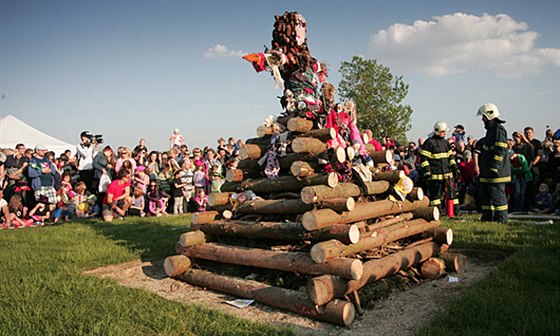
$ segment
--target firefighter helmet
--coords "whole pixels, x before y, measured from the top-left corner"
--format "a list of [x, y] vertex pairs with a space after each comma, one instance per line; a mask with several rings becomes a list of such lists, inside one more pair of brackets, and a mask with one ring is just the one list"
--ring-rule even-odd
[[491, 103], [486, 103], [480, 107], [478, 111], [477, 116], [486, 116], [487, 119], [490, 120], [497, 118], [501, 115], [496, 105]]
[[439, 121], [435, 123], [434, 128], [434, 133], [438, 134], [438, 133], [450, 131], [449, 130], [447, 123], [443, 121]]

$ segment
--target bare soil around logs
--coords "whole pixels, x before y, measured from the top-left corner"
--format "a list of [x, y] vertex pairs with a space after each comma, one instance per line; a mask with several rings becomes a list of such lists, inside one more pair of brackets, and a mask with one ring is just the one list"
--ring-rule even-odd
[[[469, 251], [466, 271], [461, 274], [450, 274], [433, 281], [425, 281], [406, 289], [393, 289], [388, 297], [368, 303], [369, 307], [362, 316], [357, 315], [351, 326], [347, 328], [313, 320], [254, 302], [247, 308], [239, 309], [224, 302], [237, 298], [232, 296], [193, 286], [166, 276], [163, 266], [163, 260], [145, 261], [140, 260], [93, 269], [84, 273], [104, 278], [112, 278], [120, 285], [149, 291], [169, 300], [195, 304], [221, 310], [230, 314], [258, 322], [266, 321], [273, 324], [293, 327], [303, 335], [412, 335], [420, 328], [427, 323], [451, 301], [463, 291], [482, 279], [496, 268], [498, 263], [506, 256], [486, 251]], [[460, 282], [449, 282], [449, 276], [458, 277]]]

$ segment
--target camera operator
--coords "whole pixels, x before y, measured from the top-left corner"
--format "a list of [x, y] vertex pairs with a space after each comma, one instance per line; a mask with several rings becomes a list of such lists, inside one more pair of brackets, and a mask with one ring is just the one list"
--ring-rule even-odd
[[94, 192], [92, 184], [94, 170], [92, 165], [94, 156], [96, 151], [95, 145], [91, 140], [95, 138], [92, 134], [87, 131], [83, 131], [80, 135], [81, 143], [76, 146], [76, 154], [78, 161], [78, 169], [80, 180], [84, 182], [91, 193]]

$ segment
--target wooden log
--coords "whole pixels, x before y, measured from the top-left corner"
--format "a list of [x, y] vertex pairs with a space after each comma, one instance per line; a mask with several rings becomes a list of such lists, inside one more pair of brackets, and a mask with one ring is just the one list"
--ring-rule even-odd
[[353, 211], [345, 212], [339, 214], [332, 210], [328, 209], [314, 210], [306, 212], [302, 218], [302, 223], [307, 230], [315, 230], [324, 227], [336, 224], [343, 224], [356, 222], [375, 218], [381, 216], [406, 212], [422, 207], [429, 206], [429, 201], [427, 197], [422, 200], [413, 202], [405, 200], [404, 202], [393, 202], [389, 200], [384, 200], [373, 202], [359, 202]]
[[325, 185], [333, 187], [338, 184], [338, 178], [336, 173], [329, 173], [327, 174], [318, 174], [302, 178], [298, 178], [291, 176], [280, 176], [275, 179], [250, 179], [239, 182], [227, 182], [222, 185], [221, 190], [223, 192], [241, 192], [247, 190], [251, 190], [257, 194], [265, 194], [283, 192], [300, 191], [303, 187], [311, 185]]
[[288, 121], [287, 126], [288, 130], [295, 132], [305, 133], [311, 131], [313, 128], [313, 121], [304, 118], [296, 117], [297, 118], [292, 118]]
[[304, 187], [301, 191], [300, 195], [303, 202], [307, 204], [311, 204], [322, 201], [328, 199], [336, 198], [340, 198], [357, 197], [361, 195], [361, 191], [359, 187], [355, 184], [351, 183], [338, 183], [335, 187], [331, 187], [323, 185], [319, 185]]
[[438, 227], [426, 231], [423, 236], [429, 237], [433, 237], [434, 242], [438, 243], [439, 244], [452, 245], [453, 239], [453, 232], [451, 228], [449, 228]]
[[269, 135], [265, 135], [265, 136], [253, 138], [250, 138], [245, 141], [245, 144], [252, 144], [259, 145], [261, 148], [269, 146], [271, 143], [271, 136]]
[[378, 234], [376, 230], [386, 227], [391, 226], [404, 221], [412, 219], [413, 217], [412, 213], [402, 213], [394, 217], [378, 222], [371, 224], [366, 226], [366, 231], [360, 235], [360, 240], [370, 237]]
[[239, 150], [239, 156], [241, 160], [250, 159], [258, 159], [264, 154], [266, 149], [265, 150], [264, 146], [260, 146], [255, 144], [242, 144]]
[[430, 207], [425, 207], [412, 210], [411, 212], [414, 218], [422, 218], [428, 221], [439, 220], [440, 218], [440, 213], [438, 208], [434, 206], [428, 206]]
[[[215, 211], [219, 213], [220, 214], [222, 214], [222, 218], [224, 218], [226, 217], [223, 217], [223, 213], [226, 211], [231, 211], [233, 208], [233, 204], [229, 203], [228, 204], [220, 205], [208, 206], [207, 208], [207, 212], [210, 211]], [[204, 223], [199, 223], [202, 224]]]
[[326, 141], [331, 140], [336, 138], [336, 130], [333, 128], [326, 128], [322, 129], [315, 129], [301, 135], [303, 137], [310, 137], [318, 139], [322, 141]]
[[441, 254], [440, 253], [440, 258], [444, 260], [446, 265], [446, 269], [450, 272], [463, 273], [466, 268], [467, 257], [461, 253], [446, 252]]
[[376, 151], [375, 150], [374, 146], [370, 144], [366, 144], [365, 147], [368, 154], [373, 160], [375, 164], [386, 164], [391, 162], [393, 158], [393, 154], [390, 150], [386, 150]]
[[292, 214], [298, 214], [313, 209], [313, 205], [304, 204], [300, 199], [287, 199], [271, 200], [255, 199], [257, 200], [246, 201], [240, 204], [236, 209], [236, 213], [241, 214], [275, 214], [279, 215]]
[[366, 192], [364, 192], [368, 195], [376, 195], [381, 194], [387, 191], [390, 187], [390, 183], [386, 181], [373, 181], [371, 182], [364, 182], [365, 188], [366, 186]]
[[198, 212], [192, 213], [191, 218], [191, 220], [192, 224], [201, 224], [208, 223], [214, 221], [219, 214], [218, 211], [207, 211], [205, 212]]
[[412, 191], [408, 194], [407, 194], [406, 198], [410, 201], [422, 200], [424, 198], [424, 194], [423, 189], [419, 187], [416, 187], [412, 189]]
[[338, 212], [348, 211], [352, 211], [355, 207], [355, 200], [351, 197], [343, 198], [338, 198], [326, 199], [314, 204], [316, 206], [319, 208], [328, 208]]
[[304, 161], [296, 161], [294, 162], [293, 162], [290, 168], [290, 172], [291, 172], [293, 176], [300, 177], [304, 177], [309, 176], [315, 174], [316, 170], [318, 173], [321, 169], [320, 165], [317, 163], [312, 163]]
[[367, 284], [397, 273], [400, 270], [406, 269], [440, 253], [440, 247], [431, 241], [414, 247], [406, 249], [379, 259], [372, 260], [364, 263], [364, 275], [358, 280], [349, 281], [330, 275], [325, 275], [308, 279], [307, 288], [307, 292], [310, 299], [316, 304], [321, 305], [334, 299], [342, 297], [360, 289]]
[[231, 264], [241, 265], [271, 269], [315, 275], [326, 274], [336, 275], [346, 279], [359, 279], [362, 275], [363, 269], [361, 261], [356, 259], [342, 258], [333, 259], [326, 263], [318, 264], [311, 259], [308, 253], [298, 252], [275, 251], [237, 246], [226, 245], [214, 243], [208, 243], [200, 245], [192, 246], [184, 248], [180, 247], [178, 252], [192, 258], [196, 258]]
[[278, 157], [278, 158], [280, 165], [281, 171], [290, 171], [291, 167], [292, 164], [297, 161], [304, 161], [314, 163], [318, 162], [317, 161], [317, 157], [313, 155], [306, 153], [290, 153], [285, 156], [282, 157]]
[[335, 149], [335, 156], [338, 162], [342, 163], [346, 161], [347, 157], [346, 156], [346, 151], [341, 147], [339, 147]]
[[372, 175], [372, 180], [377, 181], [386, 181], [392, 184], [396, 184], [401, 178], [405, 176], [405, 175], [404, 171], [400, 170], [396, 170], [387, 172], [382, 172], [380, 171], [376, 168], [370, 168], [373, 174]]
[[322, 153], [327, 150], [327, 144], [319, 140], [314, 138], [306, 137], [298, 137], [293, 140], [291, 145], [292, 149], [295, 153], [307, 153], [315, 155], [318, 155]]
[[239, 169], [229, 169], [226, 173], [226, 180], [229, 182], [240, 182], [244, 179], [245, 175], [243, 170]]
[[206, 240], [204, 232], [200, 231], [201, 230], [197, 230], [195, 231], [187, 232], [182, 234], [180, 237], [179, 242], [178, 242], [181, 247], [187, 247], [205, 244]]
[[445, 264], [444, 260], [435, 257], [431, 257], [423, 263], [420, 270], [422, 274], [426, 279], [433, 280], [437, 279], [444, 273], [445, 269]]
[[259, 222], [233, 221], [215, 221], [215, 222], [204, 224], [199, 227], [200, 230], [209, 235], [233, 237], [260, 240], [260, 239], [275, 240], [301, 240], [322, 241], [332, 239], [336, 239], [347, 244], [355, 243], [360, 239], [359, 230], [356, 225], [337, 225], [314, 231], [308, 231], [304, 229], [300, 222]]
[[230, 220], [233, 216], [233, 214], [231, 210], [225, 210], [221, 212], [222, 218], [225, 220]]
[[221, 275], [202, 270], [191, 269], [180, 275], [179, 279], [193, 285], [211, 289], [244, 298], [251, 299], [263, 304], [282, 309], [315, 319], [344, 326], [349, 326], [352, 322], [355, 316], [355, 311], [354, 307], [350, 302], [338, 300], [334, 300], [328, 303], [324, 306], [318, 307], [303, 293], [296, 291], [268, 285], [256, 281]]
[[376, 230], [376, 233], [354, 244], [347, 245], [335, 240], [331, 240], [315, 244], [311, 249], [310, 254], [312, 259], [318, 263], [323, 263], [333, 258], [353, 255], [360, 252], [383, 246], [390, 242], [415, 235], [441, 225], [439, 221], [428, 222], [422, 219], [417, 219], [411, 221], [399, 223], [394, 225]]
[[175, 277], [187, 271], [191, 266], [191, 262], [189, 258], [183, 255], [176, 255], [167, 257], [164, 261], [164, 269], [168, 277]]
[[259, 164], [258, 165], [258, 160], [246, 159], [244, 160], [240, 160], [238, 163], [238, 169], [254, 171], [257, 172], [261, 170], [261, 168]]
[[231, 193], [223, 192], [225, 193], [219, 193], [215, 192], [217, 193], [210, 193], [208, 196], [208, 205], [211, 206], [216, 206], [229, 204], [230, 200]]

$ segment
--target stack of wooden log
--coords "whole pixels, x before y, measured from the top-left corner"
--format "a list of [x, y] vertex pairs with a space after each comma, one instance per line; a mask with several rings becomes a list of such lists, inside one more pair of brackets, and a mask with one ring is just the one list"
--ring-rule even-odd
[[[301, 118], [293, 118], [285, 124], [291, 133], [286, 155], [279, 158], [281, 168], [279, 177], [269, 179], [262, 176], [262, 168], [258, 162], [268, 149], [271, 135], [261, 127], [257, 132], [260, 137], [248, 140], [241, 150], [242, 159], [237, 168], [229, 171], [221, 193], [210, 193], [209, 198], [209, 211], [192, 214], [193, 230], [182, 235], [176, 247], [177, 255], [165, 259], [165, 268], [168, 275], [195, 285], [250, 299], [316, 319], [347, 326], [352, 323], [356, 310], [360, 311], [358, 291], [367, 284], [394, 274], [403, 269], [422, 264], [421, 272], [426, 278], [435, 279], [443, 274], [446, 262], [435, 257], [442, 255], [458, 270], [462, 267], [462, 257], [445, 253], [452, 240], [452, 230], [441, 228], [438, 209], [431, 206], [420, 188], [416, 188], [403, 199], [389, 197], [395, 185], [404, 175], [403, 171], [380, 172], [379, 167], [390, 159], [390, 153], [369, 151], [377, 166], [371, 168], [373, 179], [369, 181], [339, 182], [338, 173], [324, 171], [316, 158], [327, 149], [325, 142], [330, 138], [330, 129], [318, 130]], [[307, 283], [307, 293], [227, 274], [227, 267], [221, 267], [221, 273], [210, 271], [216, 263], [251, 267], [251, 273], [266, 269], [287, 272], [293, 277], [304, 278]], [[347, 161], [346, 150], [336, 152], [337, 160]], [[192, 259], [196, 260], [197, 267], [191, 267]]]

